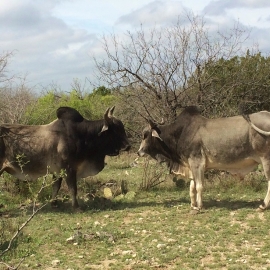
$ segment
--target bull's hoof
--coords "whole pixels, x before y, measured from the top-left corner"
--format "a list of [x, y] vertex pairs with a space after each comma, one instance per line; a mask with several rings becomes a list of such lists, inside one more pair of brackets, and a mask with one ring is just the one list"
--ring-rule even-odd
[[190, 212], [191, 215], [196, 215], [200, 213], [200, 209], [191, 209]]
[[80, 207], [72, 207], [72, 211], [75, 213], [80, 213], [84, 212], [82, 208]]
[[59, 204], [57, 200], [53, 200], [52, 202], [51, 200], [51, 207], [54, 208], [59, 208]]
[[263, 212], [267, 209], [261, 205], [256, 209], [256, 212]]

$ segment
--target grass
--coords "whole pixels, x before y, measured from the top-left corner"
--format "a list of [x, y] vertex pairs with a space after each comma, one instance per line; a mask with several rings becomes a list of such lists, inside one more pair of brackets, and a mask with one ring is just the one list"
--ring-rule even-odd
[[[12, 265], [17, 265], [21, 258], [25, 258], [19, 269], [202, 269], [270, 269], [269, 234], [269, 228], [270, 210], [262, 213], [255, 211], [266, 193], [267, 185], [260, 174], [249, 175], [243, 182], [233, 179], [229, 175], [215, 176], [210, 176], [205, 185], [204, 195], [205, 209], [200, 215], [189, 215], [190, 204], [188, 183], [164, 173], [164, 181], [159, 185], [147, 191], [140, 189], [140, 185], [145, 182], [144, 159], [139, 159], [135, 167], [129, 165], [134, 162], [135, 156], [126, 155], [115, 158], [109, 158], [107, 167], [89, 182], [81, 181], [79, 186], [80, 194], [80, 203], [85, 211], [73, 213], [70, 208], [70, 201], [64, 199], [58, 210], [53, 210], [49, 205], [42, 209], [24, 229], [22, 233], [14, 244], [12, 249], [0, 259]], [[27, 218], [31, 212], [31, 207], [19, 208], [26, 199], [18, 195], [9, 196], [7, 191], [0, 195], [0, 204], [10, 203], [2, 208], [1, 226], [1, 234], [5, 233], [0, 239], [8, 239], [12, 231]], [[93, 189], [90, 183], [102, 182], [111, 180], [120, 181], [127, 180], [129, 192], [136, 192], [135, 196], [123, 196], [119, 199], [107, 200], [95, 199], [87, 200], [85, 195]], [[67, 191], [64, 186], [60, 198], [67, 198]], [[48, 195], [47, 191], [41, 200], [45, 201]], [[2, 248], [7, 244], [2, 242]]]

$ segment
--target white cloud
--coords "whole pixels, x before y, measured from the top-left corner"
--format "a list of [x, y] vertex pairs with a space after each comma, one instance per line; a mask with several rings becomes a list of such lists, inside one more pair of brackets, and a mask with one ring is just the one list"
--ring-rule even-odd
[[122, 16], [117, 20], [117, 24], [122, 25], [120, 24], [128, 25], [132, 27], [137, 27], [141, 25], [149, 27], [161, 25], [171, 25], [177, 21], [179, 16], [183, 13], [184, 9], [185, 9], [181, 2], [177, 1], [154, 1], [128, 14]]
[[206, 0], [201, 1], [195, 0], [139, 0], [133, 1], [117, 0], [14, 0], [1, 0], [0, 11], [0, 47], [2, 51], [15, 51], [15, 55], [11, 61], [10, 70], [15, 73], [29, 74], [27, 79], [33, 84], [49, 85], [52, 81], [58, 83], [65, 90], [69, 90], [73, 77], [83, 80], [87, 77], [91, 78], [94, 69], [91, 57], [94, 53], [98, 57], [102, 57], [103, 51], [99, 38], [104, 34], [117, 33], [120, 37], [128, 30], [132, 31], [142, 24], [146, 27], [171, 26], [185, 10], [191, 10], [197, 13], [202, 12], [206, 17], [209, 29], [226, 29], [237, 20], [243, 25], [253, 27], [251, 40], [258, 40], [263, 49], [269, 48], [269, 28], [270, 0], [220, 0], [216, 1]]
[[[226, 11], [233, 9], [243, 9], [243, 8], [248, 9], [259, 9], [270, 8], [270, 1], [266, 0], [228, 0], [226, 1], [222, 0], [218, 0], [216, 1], [212, 1], [207, 5], [206, 6], [203, 11], [208, 15], [216, 15], [214, 16], [220, 15], [226, 13]], [[238, 10], [239, 14], [241, 14], [242, 13]]]

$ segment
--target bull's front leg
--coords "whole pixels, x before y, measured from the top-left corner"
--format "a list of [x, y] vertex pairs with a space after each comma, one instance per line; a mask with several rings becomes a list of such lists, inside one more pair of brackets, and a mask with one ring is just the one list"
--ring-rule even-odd
[[72, 206], [74, 209], [78, 209], [79, 207], [79, 205], [77, 199], [77, 185], [76, 172], [72, 170], [71, 169], [68, 173], [67, 171], [66, 182], [71, 195], [72, 201]]
[[191, 169], [194, 178], [193, 183], [191, 180], [190, 193], [191, 201], [191, 205], [192, 209], [198, 212], [199, 211], [203, 208], [203, 199], [202, 201], [203, 185], [204, 175], [205, 165], [204, 158], [200, 157], [191, 157], [189, 160], [190, 169]]
[[262, 163], [264, 171], [265, 176], [268, 181], [268, 187], [267, 191], [263, 204], [258, 207], [257, 210], [258, 211], [263, 211], [270, 207], [270, 162], [269, 158], [263, 158], [262, 161]]
[[270, 180], [268, 180], [268, 188], [267, 193], [263, 202], [257, 209], [258, 213], [259, 212], [266, 210], [268, 207], [269, 209], [270, 203]]

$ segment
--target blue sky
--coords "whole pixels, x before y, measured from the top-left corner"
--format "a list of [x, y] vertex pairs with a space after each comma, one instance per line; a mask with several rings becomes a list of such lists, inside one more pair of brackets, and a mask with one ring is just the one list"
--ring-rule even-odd
[[86, 78], [93, 80], [94, 65], [92, 59], [93, 55], [100, 57], [104, 56], [100, 41], [102, 36], [115, 33], [121, 36], [127, 31], [132, 31], [141, 24], [147, 28], [172, 25], [185, 9], [204, 16], [209, 26], [216, 26], [221, 29], [225, 29], [238, 20], [241, 26], [248, 27], [251, 31], [250, 37], [245, 46], [250, 46], [254, 43], [258, 43], [259, 49], [267, 54], [270, 52], [270, 0], [217, 0], [213, 1], [207, 0], [161, 0], [157, 1], [143, 0], [126, 1], [122, 0], [1, 0], [0, 11], [0, 30], [1, 34], [0, 45], [0, 53], [9, 52], [14, 52], [9, 65], [9, 73], [22, 76], [26, 75], [28, 86], [38, 91], [55, 83], [64, 91], [69, 91], [74, 78], [84, 83]]

